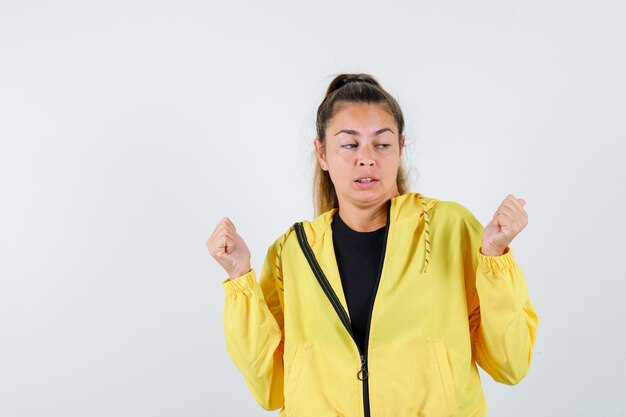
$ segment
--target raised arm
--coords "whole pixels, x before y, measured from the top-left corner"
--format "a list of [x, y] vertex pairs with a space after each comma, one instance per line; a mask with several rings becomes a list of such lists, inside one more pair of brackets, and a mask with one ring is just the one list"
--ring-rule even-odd
[[[505, 218], [500, 218], [498, 211], [486, 229], [470, 212], [466, 220], [467, 231], [464, 251], [466, 255], [468, 294], [468, 309], [473, 352], [476, 362], [496, 381], [511, 385], [516, 384], [527, 374], [531, 361], [538, 323], [538, 317], [529, 297], [526, 281], [521, 269], [514, 259], [512, 250], [508, 245], [511, 240], [494, 239], [492, 230], [503, 231], [508, 225], [501, 225], [499, 221], [506, 222], [510, 219], [524, 224], [513, 236], [517, 234], [526, 224], [512, 213]], [[505, 244], [504, 248], [497, 247], [501, 243]]]
[[[270, 246], [261, 272], [260, 283], [257, 283], [255, 270], [249, 268], [249, 253], [243, 241], [236, 233], [232, 224], [228, 219], [223, 219], [207, 243], [210, 252], [227, 271], [238, 271], [233, 265], [243, 265], [244, 273], [229, 273], [229, 277], [223, 283], [226, 298], [223, 313], [223, 322], [228, 353], [235, 364], [242, 374], [255, 400], [266, 410], [274, 410], [283, 407], [283, 340], [282, 287], [280, 279], [280, 239]], [[247, 252], [247, 262], [234, 256], [227, 262], [228, 254], [238, 253], [245, 257]]]

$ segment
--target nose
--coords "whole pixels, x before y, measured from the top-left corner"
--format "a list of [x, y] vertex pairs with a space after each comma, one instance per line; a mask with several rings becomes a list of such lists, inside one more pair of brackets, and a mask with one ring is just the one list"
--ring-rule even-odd
[[373, 166], [374, 164], [374, 160], [370, 151], [369, 147], [365, 146], [363, 147], [362, 147], [358, 157], [358, 162], [360, 166]]

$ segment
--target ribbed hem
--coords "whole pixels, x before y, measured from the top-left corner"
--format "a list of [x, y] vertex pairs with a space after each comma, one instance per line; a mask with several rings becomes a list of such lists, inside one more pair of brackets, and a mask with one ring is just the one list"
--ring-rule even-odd
[[481, 253], [480, 248], [478, 250], [478, 267], [481, 271], [486, 272], [493, 272], [497, 271], [504, 270], [511, 268], [515, 265], [515, 261], [513, 257], [513, 253], [508, 245], [503, 254], [498, 256], [488, 256]]
[[252, 290], [256, 282], [256, 278], [255, 273], [253, 268], [249, 272], [233, 280], [227, 278], [227, 279], [223, 281], [222, 286], [225, 292], [226, 296], [233, 296], [237, 294], [245, 291]]

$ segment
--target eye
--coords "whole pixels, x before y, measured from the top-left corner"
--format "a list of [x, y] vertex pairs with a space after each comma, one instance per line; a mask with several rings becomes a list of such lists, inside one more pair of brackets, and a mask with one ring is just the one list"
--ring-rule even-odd
[[380, 148], [382, 149], [385, 149], [391, 146], [390, 144], [380, 144], [376, 146]]
[[352, 149], [358, 145], [354, 144], [345, 144], [347, 145], [342, 145], [342, 148], [351, 149]]

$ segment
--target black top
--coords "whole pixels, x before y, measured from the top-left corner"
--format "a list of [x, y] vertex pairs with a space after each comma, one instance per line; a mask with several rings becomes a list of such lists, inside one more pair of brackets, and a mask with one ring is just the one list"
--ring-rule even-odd
[[369, 324], [370, 308], [381, 261], [386, 227], [369, 232], [358, 232], [351, 229], [343, 222], [337, 210], [334, 216], [331, 226], [332, 230], [334, 250], [348, 309], [353, 332], [358, 345], [362, 352], [364, 351], [366, 329]]

